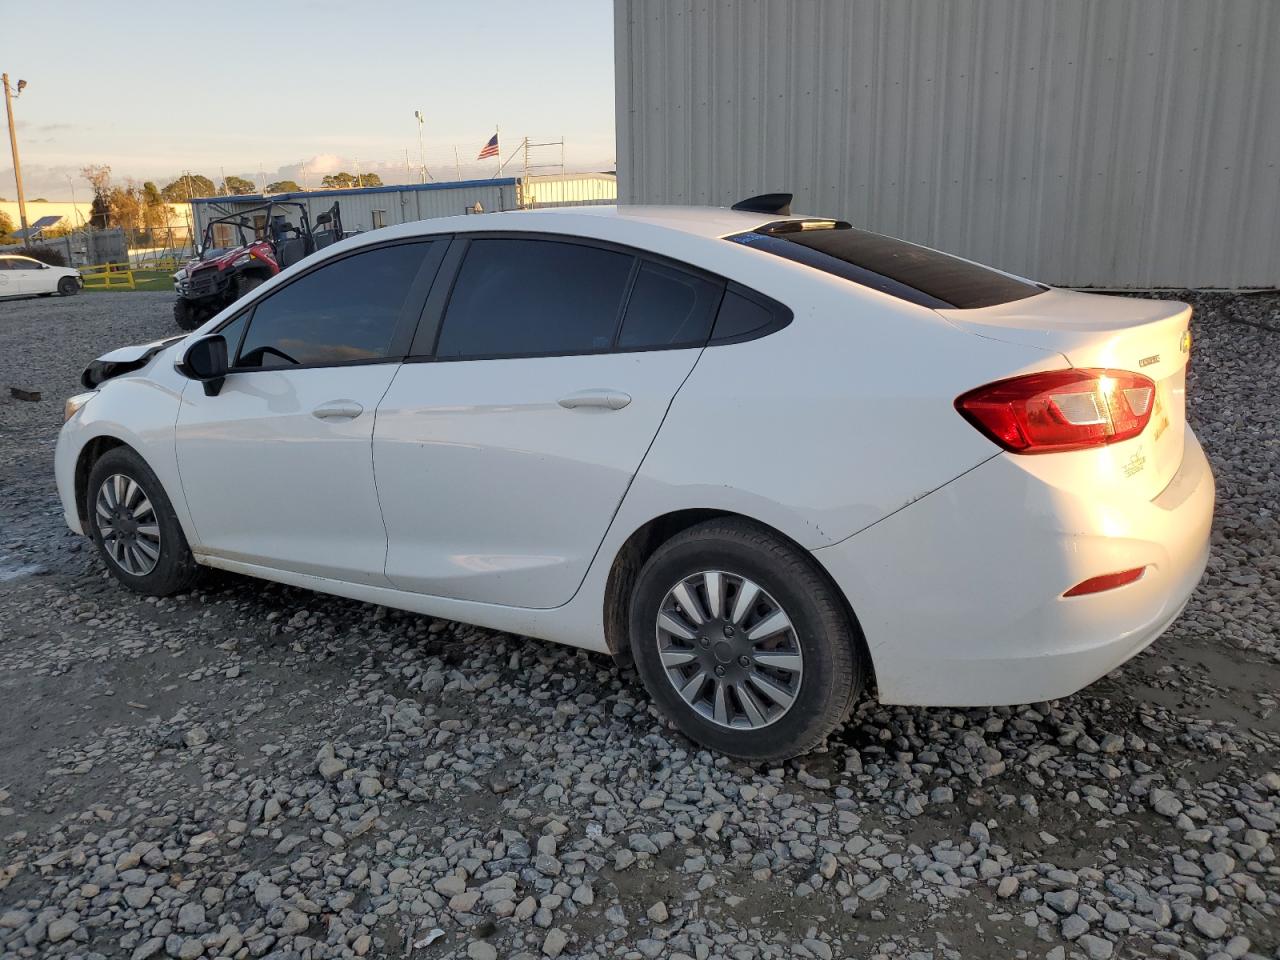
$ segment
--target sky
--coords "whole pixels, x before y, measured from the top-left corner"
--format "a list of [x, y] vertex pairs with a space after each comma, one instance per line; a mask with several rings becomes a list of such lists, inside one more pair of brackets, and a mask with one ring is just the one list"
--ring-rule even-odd
[[[191, 5], [132, 0], [124, 5], [78, 0], [5, 1], [0, 70], [29, 84], [14, 106], [27, 199], [87, 199], [90, 188], [79, 172], [87, 164], [109, 164], [114, 181], [152, 180], [163, 186], [186, 169], [220, 181], [223, 172], [259, 182], [289, 178], [316, 187], [322, 175], [339, 170], [377, 172], [387, 183], [418, 179], [418, 125], [413, 111], [423, 110], [426, 165], [436, 180], [455, 179], [454, 146], [459, 153], [462, 178], [493, 175], [498, 163], [475, 158], [497, 126], [504, 161], [527, 135], [533, 142], [564, 139], [568, 169], [612, 170], [615, 163], [612, 4], [609, 0], [447, 2], [370, 0], [270, 0], [252, 3], [227, 0]], [[8, 148], [0, 152], [0, 198], [17, 199]], [[530, 162], [559, 162], [559, 147], [534, 151]], [[520, 172], [518, 155], [503, 175]]]

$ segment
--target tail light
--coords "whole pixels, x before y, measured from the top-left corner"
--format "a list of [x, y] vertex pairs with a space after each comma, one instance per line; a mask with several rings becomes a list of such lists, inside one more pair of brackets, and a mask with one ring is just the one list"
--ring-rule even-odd
[[955, 401], [957, 411], [986, 436], [1008, 451], [1023, 454], [1069, 451], [1114, 443], [1139, 435], [1149, 423], [1154, 405], [1155, 383], [1141, 374], [1105, 369], [1069, 369], [1022, 376], [993, 383], [965, 393]]

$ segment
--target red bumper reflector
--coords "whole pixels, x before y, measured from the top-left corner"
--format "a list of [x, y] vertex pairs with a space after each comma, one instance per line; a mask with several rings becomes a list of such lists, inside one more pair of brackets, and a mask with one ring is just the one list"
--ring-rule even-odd
[[1094, 577], [1081, 582], [1064, 593], [1063, 597], [1072, 597], [1102, 592], [1132, 583], [1141, 578], [1146, 566], [1123, 571]]

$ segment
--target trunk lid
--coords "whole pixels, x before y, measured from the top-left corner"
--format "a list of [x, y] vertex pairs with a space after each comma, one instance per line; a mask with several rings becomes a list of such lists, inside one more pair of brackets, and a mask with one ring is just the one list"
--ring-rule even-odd
[[1165, 488], [1182, 462], [1186, 413], [1185, 382], [1190, 343], [1188, 332], [1191, 308], [1182, 302], [1098, 295], [1051, 289], [1042, 294], [991, 307], [976, 309], [942, 309], [937, 312], [962, 329], [994, 340], [1038, 347], [1061, 354], [1071, 367], [1116, 369], [1144, 374], [1156, 383], [1155, 405], [1147, 427], [1140, 436], [1093, 451], [1114, 484], [1151, 500]]

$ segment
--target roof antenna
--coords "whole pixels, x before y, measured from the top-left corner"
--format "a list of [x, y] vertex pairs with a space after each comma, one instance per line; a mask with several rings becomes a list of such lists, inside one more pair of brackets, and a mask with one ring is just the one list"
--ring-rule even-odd
[[793, 198], [792, 193], [767, 193], [746, 199], [732, 205], [731, 209], [737, 211], [787, 216], [791, 215], [790, 205]]

